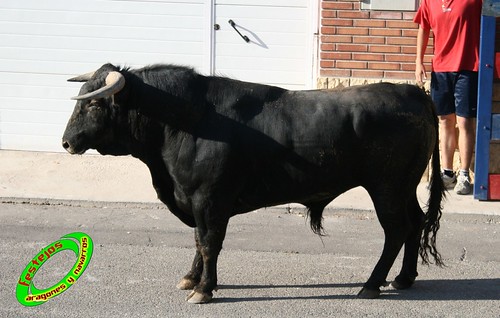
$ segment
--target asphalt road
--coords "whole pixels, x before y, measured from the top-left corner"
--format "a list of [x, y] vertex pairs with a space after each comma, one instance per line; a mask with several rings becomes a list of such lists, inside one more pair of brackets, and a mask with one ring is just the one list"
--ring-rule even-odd
[[[4, 200], [0, 205], [0, 317], [496, 317], [500, 317], [500, 216], [447, 214], [443, 218], [437, 243], [448, 267], [421, 266], [417, 283], [410, 290], [398, 291], [388, 287], [384, 289], [381, 298], [374, 300], [357, 300], [356, 295], [371, 272], [381, 252], [384, 236], [373, 212], [328, 210], [325, 215], [325, 226], [328, 236], [321, 239], [310, 231], [301, 209], [269, 208], [235, 217], [231, 221], [219, 263], [219, 290], [211, 304], [191, 305], [184, 301], [188, 292], [176, 290], [175, 285], [188, 270], [194, 255], [192, 230], [185, 226], [160, 205], [108, 203]], [[66, 234], [78, 231], [88, 233], [95, 245], [94, 254], [88, 267], [80, 279], [67, 291], [37, 307], [24, 307], [16, 301], [15, 290], [20, 274], [33, 257], [43, 248]], [[77, 259], [68, 251], [63, 251], [47, 261], [33, 280], [38, 288], [46, 288], [61, 280]], [[401, 266], [398, 258], [388, 279], [393, 279]]]

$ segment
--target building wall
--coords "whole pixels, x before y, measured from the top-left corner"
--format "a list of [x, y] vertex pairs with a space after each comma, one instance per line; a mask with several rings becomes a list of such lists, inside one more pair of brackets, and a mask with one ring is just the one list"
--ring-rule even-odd
[[[360, 10], [361, 4], [359, 0], [321, 0], [320, 34], [319, 71], [318, 87], [322, 88], [344, 86], [384, 80], [385, 81], [408, 82], [414, 81], [414, 75], [416, 51], [416, 40], [418, 25], [413, 22], [415, 12]], [[430, 71], [431, 55], [433, 51], [433, 42], [431, 37], [427, 50], [425, 60], [427, 70]]]

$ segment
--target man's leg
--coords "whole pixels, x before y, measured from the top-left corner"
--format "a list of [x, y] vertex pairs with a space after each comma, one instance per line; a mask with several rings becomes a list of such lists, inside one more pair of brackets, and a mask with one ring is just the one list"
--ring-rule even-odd
[[453, 160], [456, 147], [456, 117], [454, 113], [450, 114], [437, 116], [439, 117], [439, 132], [441, 155], [441, 164], [443, 169], [449, 170], [453, 170]]
[[459, 130], [459, 147], [461, 166], [461, 170], [465, 170], [469, 171], [472, 159], [474, 145], [475, 143], [475, 118], [468, 118], [457, 116], [457, 122]]
[[475, 137], [475, 119], [477, 112], [477, 72], [464, 71], [459, 73], [455, 87], [455, 94], [457, 121], [459, 132], [459, 150], [460, 154], [461, 168], [458, 174], [455, 190], [457, 194], [468, 194], [472, 192], [472, 188], [470, 180], [469, 171], [472, 159]]

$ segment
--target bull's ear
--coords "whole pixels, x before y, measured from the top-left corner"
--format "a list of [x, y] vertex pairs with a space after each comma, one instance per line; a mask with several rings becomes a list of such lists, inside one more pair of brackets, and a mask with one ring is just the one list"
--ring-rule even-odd
[[94, 75], [95, 71], [93, 72], [91, 72], [74, 77], [67, 80], [69, 82], [85, 82], [89, 81], [92, 77]]

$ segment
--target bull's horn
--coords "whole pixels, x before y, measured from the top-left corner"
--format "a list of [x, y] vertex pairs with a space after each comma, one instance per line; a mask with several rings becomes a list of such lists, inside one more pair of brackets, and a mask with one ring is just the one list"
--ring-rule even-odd
[[96, 99], [108, 97], [119, 92], [123, 88], [125, 84], [125, 80], [124, 76], [120, 73], [116, 71], [111, 71], [107, 76], [105, 80], [106, 84], [105, 86], [92, 92], [87, 93], [83, 95], [70, 98], [74, 100]]
[[94, 75], [95, 71], [93, 72], [91, 72], [74, 77], [67, 80], [69, 82], [85, 82], [89, 81], [92, 77]]

